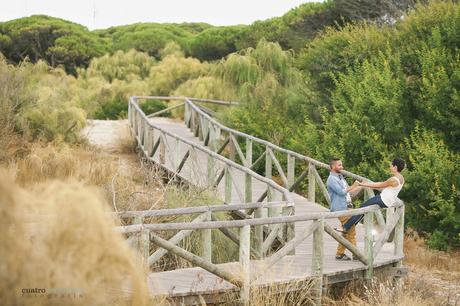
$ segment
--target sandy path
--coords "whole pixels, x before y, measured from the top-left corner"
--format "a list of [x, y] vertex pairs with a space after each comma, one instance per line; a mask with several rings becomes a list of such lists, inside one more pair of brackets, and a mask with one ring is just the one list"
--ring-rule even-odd
[[127, 120], [88, 120], [87, 125], [82, 131], [83, 136], [88, 139], [89, 143], [95, 146], [100, 148], [109, 153], [119, 153], [123, 150], [122, 146], [125, 141], [129, 140], [130, 136], [129, 133], [129, 129]]

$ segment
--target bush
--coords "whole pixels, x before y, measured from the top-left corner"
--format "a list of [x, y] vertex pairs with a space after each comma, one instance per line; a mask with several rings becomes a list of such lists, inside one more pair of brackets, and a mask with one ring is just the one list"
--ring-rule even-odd
[[92, 59], [88, 68], [79, 70], [79, 76], [83, 78], [101, 77], [110, 82], [116, 79], [119, 80], [143, 79], [148, 76], [151, 68], [155, 65], [156, 61], [146, 53], [139, 52], [132, 49], [127, 52], [117, 51], [111, 55], [107, 54], [101, 57]]
[[[408, 171], [406, 179], [407, 182], [402, 194], [402, 198], [407, 198], [407, 217], [408, 224], [423, 232], [432, 233], [439, 231], [449, 239], [445, 240], [451, 245], [460, 245], [460, 194], [459, 190], [460, 178], [458, 174], [460, 170], [460, 154], [450, 152], [438, 134], [420, 127], [417, 127], [406, 142], [406, 148], [408, 156]], [[436, 234], [434, 241], [440, 241], [440, 234]], [[432, 246], [439, 245], [433, 242]]]
[[175, 52], [171, 54], [164, 53], [165, 57], [155, 66], [151, 68], [148, 80], [150, 90], [153, 95], [168, 95], [174, 91], [180, 84], [190, 79], [199, 77], [208, 73], [208, 65], [205, 63], [201, 63], [198, 59], [192, 58], [186, 58], [180, 53]]
[[30, 141], [40, 139], [48, 141], [59, 139], [70, 142], [76, 142], [79, 138], [79, 132], [85, 124], [86, 113], [71, 100], [75, 87], [76, 79], [68, 75], [61, 69], [50, 68], [43, 60], [33, 64], [26, 62], [17, 67], [11, 66], [0, 60], [0, 73], [4, 78], [2, 84], [4, 88], [2, 102], [4, 121], [1, 123], [5, 129], [2, 133], [8, 133], [12, 138], [12, 133], [20, 134]]
[[[167, 105], [163, 102], [159, 100], [146, 100], [146, 101], [139, 103], [140, 107], [142, 110], [146, 115], [154, 113], [163, 110], [167, 108]], [[165, 112], [160, 116], [169, 116], [170, 114], [169, 112]]]
[[443, 251], [447, 251], [449, 248], [449, 239], [448, 235], [443, 232], [439, 230], [435, 230], [430, 236], [426, 243], [428, 247], [439, 250]]

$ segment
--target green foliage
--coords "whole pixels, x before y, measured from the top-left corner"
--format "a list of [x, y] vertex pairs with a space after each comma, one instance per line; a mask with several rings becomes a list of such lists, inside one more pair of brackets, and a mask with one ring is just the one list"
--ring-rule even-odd
[[409, 224], [424, 232], [433, 233], [437, 230], [442, 232], [449, 240], [450, 245], [460, 244], [460, 193], [459, 189], [460, 183], [460, 178], [458, 174], [460, 170], [460, 154], [450, 151], [436, 133], [417, 126], [404, 144], [408, 154], [409, 170], [406, 176], [406, 186], [403, 192], [403, 198], [408, 196], [407, 219]]
[[0, 77], [2, 85], [2, 113], [2, 121], [2, 125], [6, 130], [1, 131], [3, 136], [6, 131], [17, 133], [30, 140], [40, 139], [45, 141], [62, 140], [72, 142], [79, 140], [79, 132], [85, 123], [86, 113], [70, 99], [73, 95], [76, 81], [74, 77], [66, 75], [63, 70], [50, 68], [44, 61], [39, 61], [35, 64], [25, 62], [17, 67], [6, 64], [3, 57], [0, 61]]
[[117, 51], [111, 55], [107, 54], [99, 58], [93, 59], [87, 69], [81, 69], [79, 72], [79, 76], [84, 78], [101, 77], [110, 82], [116, 79], [121, 80], [130, 80], [138, 78], [143, 79], [149, 75], [151, 68], [155, 65], [156, 61], [146, 53], [139, 52], [133, 49], [127, 52]]
[[33, 63], [41, 59], [45, 60], [53, 66], [63, 65], [67, 72], [75, 74], [77, 66], [87, 66], [92, 57], [104, 54], [108, 49], [106, 44], [98, 37], [90, 32], [83, 26], [60, 19], [41, 15], [37, 15], [0, 23], [0, 51], [11, 61], [18, 63], [29, 57]]
[[142, 80], [133, 80], [129, 81], [119, 80], [115, 80], [110, 83], [100, 78], [92, 78], [92, 79], [81, 81], [77, 99], [82, 108], [88, 111], [88, 116], [97, 119], [117, 119], [126, 118], [128, 109], [128, 100], [130, 96], [139, 95], [150, 95], [149, 87], [147, 82]]
[[191, 42], [190, 47], [190, 54], [193, 56], [203, 60], [213, 60], [220, 59], [225, 56], [236, 51], [237, 51], [236, 43], [239, 39], [242, 29], [246, 26], [230, 26], [226, 27], [216, 27], [207, 29], [195, 36]]
[[439, 230], [435, 230], [430, 236], [426, 243], [427, 243], [428, 247], [439, 250], [443, 251], [447, 251], [449, 248], [449, 239], [448, 235], [443, 232]]
[[[460, 5], [453, 1], [433, 1], [426, 5], [419, 5], [404, 18], [396, 20], [403, 10], [412, 5], [412, 1], [381, 0], [378, 6], [358, 7], [358, 1], [333, 0], [322, 3], [306, 3], [278, 18], [256, 22], [250, 26], [214, 27], [204, 24], [137, 24], [90, 32], [83, 27], [54, 18], [35, 16], [0, 24], [0, 49], [10, 61], [20, 62], [26, 54], [35, 64], [26, 62], [16, 67], [7, 65], [4, 59], [0, 60], [0, 87], [2, 94], [2, 106], [0, 140], [1, 145], [11, 130], [34, 139], [75, 141], [86, 116], [101, 119], [116, 119], [126, 117], [128, 97], [134, 95], [173, 95], [234, 100], [242, 102], [239, 108], [229, 108], [218, 116], [235, 128], [321, 160], [326, 160], [333, 156], [340, 156], [348, 169], [375, 180], [387, 179], [389, 161], [398, 155], [407, 160], [406, 181], [401, 197], [407, 204], [407, 223], [429, 236], [428, 245], [442, 249], [460, 244], [460, 178], [459, 174], [460, 156], [460, 54]], [[167, 106], [160, 101], [148, 101], [140, 105], [148, 114], [163, 109]], [[39, 59], [45, 59], [53, 65], [63, 64], [68, 72], [75, 73], [75, 68], [81, 66], [77, 78], [68, 75], [61, 69], [53, 69]], [[199, 60], [214, 60], [226, 56], [219, 61], [208, 63]], [[109, 48], [115, 52], [101, 57]]]
[[428, 6], [421, 5], [394, 26], [364, 22], [346, 25], [339, 29], [330, 28], [310, 43], [296, 60], [296, 66], [301, 69], [302, 75], [292, 66], [292, 56], [275, 46], [265, 42], [255, 48], [233, 54], [219, 64], [216, 70], [219, 77], [236, 88], [240, 100], [246, 102], [242, 107], [227, 114], [226, 118], [234, 127], [325, 161], [332, 156], [340, 156], [349, 169], [375, 180], [388, 179], [388, 163], [396, 156], [402, 156], [410, 164], [405, 173], [407, 183], [400, 197], [407, 203], [407, 223], [430, 236], [431, 247], [444, 248], [446, 243], [452, 246], [460, 244], [460, 214], [459, 140], [460, 107], [459, 100], [459, 56], [460, 4], [448, 1], [433, 1]]
[[177, 53], [169, 54], [165, 53], [165, 57], [155, 66], [151, 68], [148, 81], [152, 95], [167, 95], [172, 92], [182, 83], [190, 79], [196, 78], [206, 74], [209, 68], [206, 63], [201, 63], [198, 59], [192, 58], [185, 58], [182, 54], [175, 52]]
[[327, 26], [333, 25], [334, 21], [334, 16], [330, 0], [323, 3], [304, 3], [296, 8], [292, 9], [283, 16], [255, 22], [249, 26], [244, 28], [240, 38], [236, 43], [238, 49], [242, 49], [250, 47], [255, 47], [261, 39], [273, 42], [277, 42], [282, 48], [298, 50], [305, 46], [306, 42], [312, 39], [316, 34]]
[[101, 30], [97, 32], [100, 36], [105, 37], [111, 40], [113, 49], [127, 51], [131, 49], [135, 49], [138, 51], [145, 52], [154, 57], [160, 58], [160, 51], [170, 42], [174, 42], [180, 45], [182, 49], [187, 49], [189, 40], [199, 31], [208, 27], [204, 24], [190, 24], [190, 27], [185, 24], [181, 25], [177, 24], [141, 23], [131, 24], [131, 25], [112, 27], [105, 30]]
[[[139, 104], [143, 112], [148, 115], [162, 110], [167, 108], [167, 106], [164, 102], [157, 100], [147, 100]], [[159, 115], [162, 116], [170, 116], [169, 111], [165, 112], [166, 113]]]
[[311, 152], [317, 136], [315, 128], [310, 122], [305, 110], [305, 96], [309, 95], [302, 86], [303, 78], [297, 69], [292, 66], [293, 56], [291, 52], [283, 51], [278, 44], [262, 40], [255, 49], [250, 48], [239, 54], [233, 54], [219, 64], [216, 70], [216, 74], [236, 89], [240, 101], [244, 102], [243, 107], [235, 110], [231, 109], [226, 115], [226, 120], [237, 129], [267, 139], [277, 144], [303, 151]]
[[233, 101], [237, 99], [236, 90], [231, 83], [224, 82], [223, 80], [217, 77], [213, 76], [205, 76], [194, 79], [190, 79], [183, 83], [173, 92], [172, 96], [178, 96], [195, 97], [213, 99], [217, 99], [229, 101]]

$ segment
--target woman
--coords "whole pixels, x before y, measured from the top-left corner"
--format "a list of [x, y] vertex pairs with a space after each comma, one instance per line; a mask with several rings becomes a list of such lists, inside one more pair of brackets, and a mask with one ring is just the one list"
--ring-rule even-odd
[[[396, 158], [391, 162], [390, 170], [393, 176], [383, 182], [369, 183], [371, 182], [359, 182], [359, 186], [366, 187], [376, 189], [382, 189], [380, 194], [369, 199], [359, 207], [365, 207], [373, 205], [378, 205], [382, 208], [386, 208], [394, 206], [398, 201], [398, 195], [403, 186], [405, 181], [403, 175], [402, 177], [401, 172], [405, 167], [405, 161], [400, 158]], [[343, 232], [347, 232], [351, 227], [361, 221], [364, 215], [355, 215], [350, 218], [343, 226]]]

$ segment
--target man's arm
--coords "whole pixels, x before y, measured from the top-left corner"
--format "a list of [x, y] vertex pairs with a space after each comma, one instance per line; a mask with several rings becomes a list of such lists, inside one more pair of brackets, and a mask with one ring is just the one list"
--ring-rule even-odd
[[344, 196], [347, 194], [349, 187], [345, 189], [342, 186], [338, 180], [338, 179], [331, 177], [333, 178], [328, 179], [327, 182], [327, 188], [333, 192], [340, 195]]

